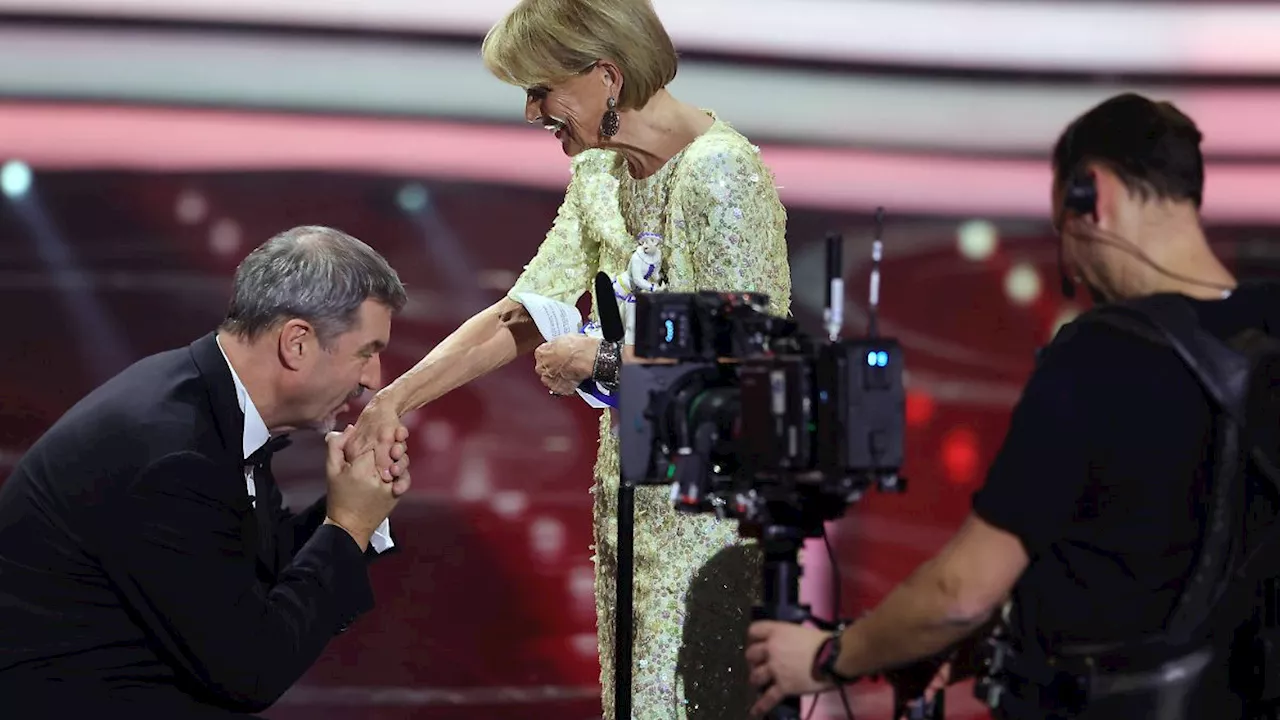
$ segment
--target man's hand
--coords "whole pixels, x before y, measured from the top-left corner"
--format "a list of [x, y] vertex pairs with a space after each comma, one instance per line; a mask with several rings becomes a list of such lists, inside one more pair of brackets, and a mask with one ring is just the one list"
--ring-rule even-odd
[[544, 385], [553, 393], [559, 395], [571, 395], [583, 381], [591, 377], [595, 364], [595, 360], [601, 340], [580, 334], [571, 334], [558, 337], [537, 347], [535, 351], [535, 369]]
[[327, 435], [327, 455], [326, 470], [328, 485], [326, 524], [337, 525], [349, 533], [361, 548], [365, 550], [374, 531], [385, 520], [409, 486], [408, 455], [403, 453], [397, 464], [398, 474], [394, 483], [385, 482], [376, 471], [373, 451], [362, 454], [351, 463], [346, 460], [345, 451], [354, 434], [354, 428], [350, 426], [342, 433], [332, 432]]
[[397, 480], [399, 469], [395, 466], [405, 452], [404, 444], [408, 437], [408, 430], [403, 425], [391, 404], [381, 401], [376, 397], [366, 405], [356, 423], [353, 437], [346, 442], [345, 458], [349, 463], [370, 451], [374, 451], [374, 463], [382, 479], [388, 483]]
[[750, 669], [749, 682], [764, 693], [751, 709], [751, 718], [761, 718], [786, 697], [821, 692], [832, 687], [830, 681], [815, 678], [812, 674], [812, 666], [818, 650], [828, 636], [827, 632], [796, 624], [772, 621], [756, 621], [749, 627], [746, 657]]

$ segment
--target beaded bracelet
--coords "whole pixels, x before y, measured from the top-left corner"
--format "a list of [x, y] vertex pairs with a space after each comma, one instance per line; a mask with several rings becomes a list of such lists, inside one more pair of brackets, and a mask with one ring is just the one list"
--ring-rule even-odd
[[591, 377], [598, 382], [614, 388], [619, 384], [621, 363], [622, 345], [621, 341], [601, 341], [595, 360]]

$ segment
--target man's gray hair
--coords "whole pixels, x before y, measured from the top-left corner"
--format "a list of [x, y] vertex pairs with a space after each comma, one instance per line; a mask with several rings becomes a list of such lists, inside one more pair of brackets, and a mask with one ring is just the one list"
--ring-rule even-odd
[[335, 229], [321, 226], [300, 226], [279, 233], [251, 252], [240, 264], [235, 273], [232, 297], [221, 328], [251, 341], [279, 323], [295, 318], [305, 320], [315, 328], [320, 345], [328, 350], [332, 339], [356, 326], [360, 306], [366, 300], [374, 300], [399, 313], [406, 302], [406, 292], [397, 274], [382, 256], [360, 240]]

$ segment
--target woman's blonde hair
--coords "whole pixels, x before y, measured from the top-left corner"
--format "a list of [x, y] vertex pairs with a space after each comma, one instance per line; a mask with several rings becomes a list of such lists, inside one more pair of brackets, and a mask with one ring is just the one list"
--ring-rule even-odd
[[525, 88], [557, 83], [589, 69], [597, 61], [606, 59], [616, 63], [623, 72], [625, 82], [617, 102], [620, 109], [642, 108], [656, 92], [669, 84], [676, 74], [678, 61], [674, 47], [649, 0], [524, 0], [489, 31], [484, 40], [482, 51], [485, 66], [500, 80]]

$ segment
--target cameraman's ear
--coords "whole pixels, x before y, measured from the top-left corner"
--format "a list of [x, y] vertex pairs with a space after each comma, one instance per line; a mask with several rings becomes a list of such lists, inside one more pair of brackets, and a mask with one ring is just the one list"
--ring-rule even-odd
[[1134, 220], [1134, 215], [1139, 209], [1141, 198], [1134, 194], [1126, 184], [1110, 169], [1103, 164], [1093, 163], [1089, 165], [1097, 189], [1097, 198], [1095, 216], [1087, 220], [1097, 225], [1099, 229], [1112, 233], [1123, 234], [1124, 228], [1130, 226]]

